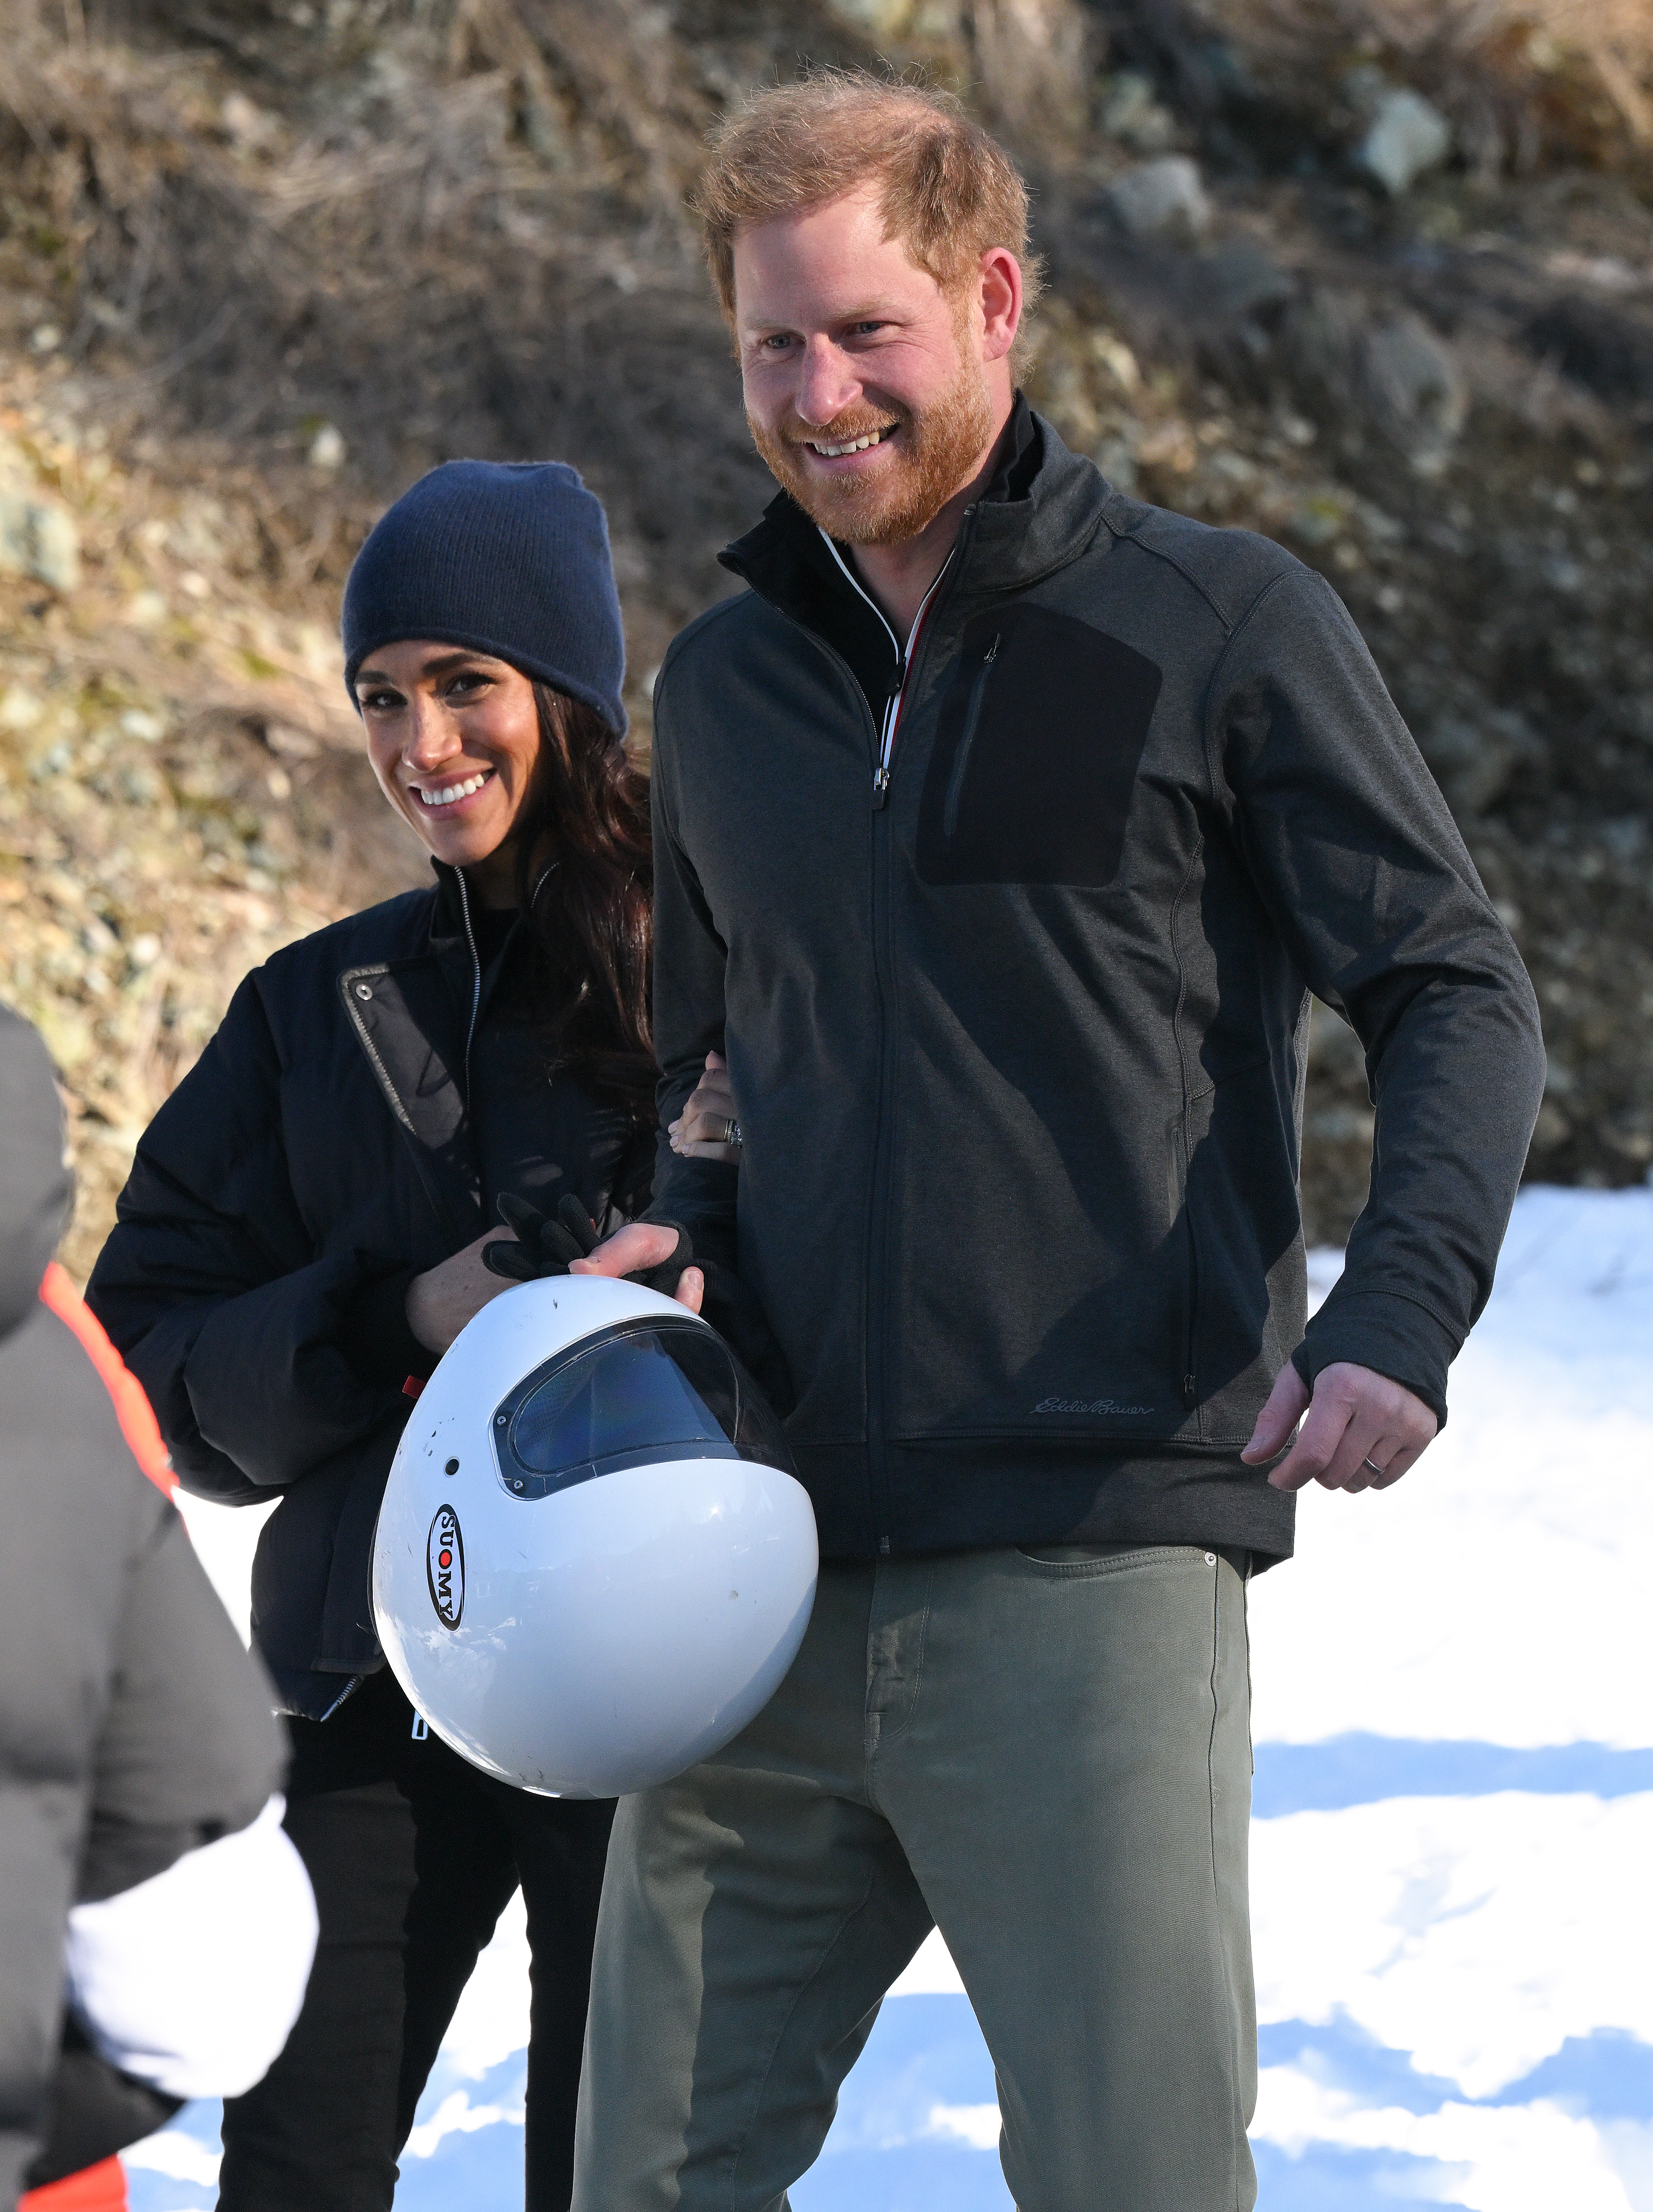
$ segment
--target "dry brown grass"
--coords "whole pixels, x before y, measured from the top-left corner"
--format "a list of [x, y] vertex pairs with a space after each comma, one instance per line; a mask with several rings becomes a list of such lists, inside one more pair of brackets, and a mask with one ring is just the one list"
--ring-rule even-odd
[[[448, 9], [382, 9], [368, 52], [302, 56], [324, 82], [306, 85], [273, 31], [262, 76], [232, 70], [198, 43], [182, 52], [36, 31], [0, 49], [0, 173], [9, 170], [13, 240], [35, 242], [34, 271], [70, 319], [64, 349], [112, 420], [148, 422], [173, 437], [204, 428], [269, 467], [293, 467], [321, 510], [328, 487], [302, 465], [319, 423], [339, 426], [350, 459], [338, 482], [371, 502], [450, 453], [556, 453], [582, 465], [610, 502], [623, 582], [648, 585], [665, 618], [639, 647], [656, 659], [672, 625], [713, 586], [712, 551], [747, 500], [748, 461], [724, 349], [678, 204], [697, 143], [695, 101], [655, 85], [657, 44], [627, 34], [620, 6], [512, 9], [502, 0], [464, 0]], [[682, 434], [728, 457], [720, 512], [690, 500], [672, 453]], [[348, 550], [319, 527], [314, 571], [338, 580]]]
[[1646, 0], [1200, 0], [1198, 14], [1265, 71], [1291, 83], [1301, 99], [1322, 104], [1339, 73], [1362, 59], [1386, 59], [1448, 109], [1488, 167], [1532, 167], [1546, 156], [1612, 161], [1626, 136], [1635, 147], [1653, 148], [1653, 6]]

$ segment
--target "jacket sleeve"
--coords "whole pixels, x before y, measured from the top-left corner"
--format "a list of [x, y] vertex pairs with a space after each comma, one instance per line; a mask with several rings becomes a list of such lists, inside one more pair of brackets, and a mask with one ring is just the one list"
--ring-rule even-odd
[[295, 2019], [315, 1940], [314, 1907], [302, 1866], [280, 1827], [284, 1747], [267, 1677], [236, 1634], [170, 1504], [163, 1504], [131, 1561], [113, 1653], [109, 1704], [96, 1748], [88, 1823], [64, 1955], [70, 2006], [96, 2052], [112, 2069], [166, 2097], [240, 2094], [263, 2075]]
[[1258, 891], [1308, 985], [1352, 1023], [1363, 1044], [1376, 1117], [1370, 1194], [1350, 1238], [1346, 1270], [1294, 1356], [1307, 1382], [1333, 1361], [1353, 1361], [1401, 1382], [1444, 1419], [1447, 1369], [1486, 1304], [1540, 1102], [1545, 1067], [1536, 1000], [1515, 945], [1492, 907], [1449, 813], [1346, 609], [1322, 578], [1295, 566], [1267, 586], [1231, 640], [1213, 685], [1209, 729], [1215, 779]]
[[407, 1410], [393, 1383], [364, 1378], [349, 1355], [358, 1301], [383, 1269], [384, 1259], [348, 1251], [319, 1257], [292, 1189], [283, 1137], [279, 1058], [254, 975], [240, 986], [220, 1030], [146, 1132], [117, 1208], [117, 1222], [88, 1284], [87, 1301], [148, 1393], [185, 1488], [225, 1503], [252, 1503], [349, 1453]]
[[181, 1517], [170, 1502], [156, 1497], [154, 1517], [131, 1562], [112, 1658], [108, 1704], [96, 1747], [88, 1816], [76, 1890], [79, 1903], [98, 1902], [147, 1881], [190, 1852], [251, 1826], [283, 1778], [286, 1754], [270, 1685], [256, 1656], [248, 1654], [194, 1552]]
[[[0, 1347], [0, 1496], [20, 1571], [13, 1601], [0, 1617], [0, 2098], [23, 2122], [9, 2145], [13, 2160], [26, 2163], [43, 2130], [47, 2091], [58, 2058], [65, 1920], [72, 1907], [146, 1881], [208, 1843], [251, 1826], [280, 1781], [283, 1749], [265, 1678], [246, 1651], [193, 1554], [175, 1509], [132, 1460], [106, 1389], [68, 1328], [42, 1305]], [[61, 2115], [96, 2147], [100, 2127], [143, 2124], [144, 2099], [130, 2097], [88, 2052]], [[5, 2116], [0, 2116], [0, 2193], [8, 2185]]]
[[697, 1253], [732, 1269], [736, 1265], [736, 1203], [738, 1169], [715, 1162], [681, 1158], [671, 1150], [666, 1125], [679, 1114], [699, 1079], [708, 1052], [723, 1050], [725, 1040], [724, 978], [726, 948], [719, 935], [692, 863], [677, 839], [672, 797], [672, 765], [664, 676], [659, 688], [652, 796], [655, 889], [653, 1018], [656, 1053], [663, 1073], [657, 1093], [659, 1124], [653, 1196], [645, 1218], [679, 1222], [689, 1231]]
[[273, 1794], [251, 1823], [185, 1853], [159, 1873], [109, 1898], [77, 1905], [70, 1912], [64, 1951], [70, 2010], [97, 2054], [118, 2075], [167, 2099], [240, 2095], [255, 2085], [278, 2056], [301, 2006], [319, 1929], [313, 1895], [302, 1861], [282, 1827], [283, 1799]]
[[95, 1751], [76, 1888], [64, 1942], [64, 1978], [70, 2014], [52, 2090], [50, 2125], [28, 2179], [37, 2186], [92, 2163], [161, 2124], [179, 2100], [196, 2094], [237, 2094], [252, 2086], [277, 2055], [298, 2010], [316, 1936], [313, 1903], [301, 1863], [280, 1827], [283, 1746], [259, 1663], [245, 1651], [193, 1553], [177, 1511], [156, 1500], [131, 1562], [110, 1658], [109, 1700]]

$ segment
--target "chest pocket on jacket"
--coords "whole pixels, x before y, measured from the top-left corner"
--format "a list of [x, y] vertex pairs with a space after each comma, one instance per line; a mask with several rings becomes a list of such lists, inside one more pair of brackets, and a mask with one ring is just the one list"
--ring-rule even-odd
[[965, 629], [958, 671], [945, 695], [921, 803], [916, 862], [921, 879], [932, 884], [1009, 883], [1097, 887], [1110, 883], [1119, 868], [1127, 811], [1162, 679], [1162, 671], [1145, 656], [1075, 617], [1023, 604], [977, 618]]

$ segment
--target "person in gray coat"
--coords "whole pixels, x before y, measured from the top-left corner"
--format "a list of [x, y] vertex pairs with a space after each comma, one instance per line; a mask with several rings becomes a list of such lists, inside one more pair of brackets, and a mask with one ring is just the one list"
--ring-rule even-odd
[[167, 1497], [138, 1467], [104, 1382], [71, 1328], [41, 1301], [40, 1288], [70, 1204], [62, 1116], [46, 1049], [27, 1022], [0, 1006], [0, 1509], [9, 1588], [0, 1611], [0, 2207], [9, 2212], [22, 2186], [36, 2187], [95, 2163], [161, 2124], [186, 2096], [243, 2090], [264, 2074], [297, 2014], [314, 1943], [314, 1910], [301, 1865], [279, 1828], [283, 1748], [266, 1677], [244, 1650]]

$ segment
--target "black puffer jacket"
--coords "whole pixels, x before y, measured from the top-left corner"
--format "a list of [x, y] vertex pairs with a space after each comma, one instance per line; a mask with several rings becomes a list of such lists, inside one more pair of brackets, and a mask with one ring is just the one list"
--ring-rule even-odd
[[104, 2155], [157, 2125], [175, 2104], [114, 2071], [80, 2039], [60, 2050], [65, 1921], [73, 1904], [115, 1895], [160, 1873], [186, 1852], [251, 1823], [280, 1780], [282, 1747], [263, 1683], [192, 1553], [178, 1513], [134, 1461], [103, 1382], [73, 1334], [38, 1296], [68, 1205], [61, 1118], [46, 1049], [27, 1024], [0, 1008], [0, 1510], [9, 1571], [0, 1619], [0, 2206], [8, 2209], [47, 2130], [48, 2106], [55, 2102], [49, 2179]]
[[435, 1364], [406, 1329], [402, 1304], [408, 1279], [463, 1248], [494, 1222], [501, 1190], [549, 1202], [571, 1189], [605, 1230], [646, 1203], [653, 1138], [564, 1078], [545, 1081], [542, 1049], [522, 1014], [523, 944], [514, 931], [494, 954], [484, 932], [498, 917], [465, 914], [460, 878], [439, 866], [437, 888], [392, 899], [288, 947], [242, 982], [215, 1038], [145, 1133], [88, 1298], [149, 1392], [185, 1487], [228, 1504], [283, 1500], [260, 1535], [253, 1576], [253, 1636], [289, 1711], [322, 1718], [380, 1658], [368, 1597], [371, 1537], [383, 1486], [411, 1401], [404, 1386]]

